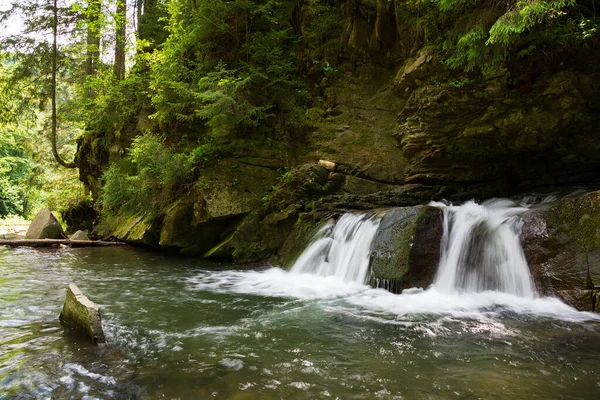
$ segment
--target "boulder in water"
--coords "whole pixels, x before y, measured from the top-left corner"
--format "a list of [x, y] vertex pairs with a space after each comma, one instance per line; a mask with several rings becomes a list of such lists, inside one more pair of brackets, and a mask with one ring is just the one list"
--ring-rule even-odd
[[59, 222], [49, 210], [43, 207], [38, 213], [30, 225], [24, 239], [63, 239], [67, 237], [64, 232]]
[[80, 230], [78, 230], [69, 238], [72, 240], [90, 240], [86, 233]]
[[79, 332], [87, 336], [92, 339], [95, 344], [105, 342], [105, 336], [103, 331], [99, 309], [97, 305], [86, 297], [74, 283], [71, 283], [68, 288], [63, 309], [59, 317], [61, 323], [71, 329]]
[[411, 250], [412, 242], [418, 216], [423, 206], [417, 206], [415, 207], [409, 207], [395, 208], [386, 212], [382, 219], [371, 249], [371, 269], [376, 279], [382, 279], [386, 280], [395, 279], [401, 279], [408, 273], [409, 267], [409, 254]]
[[433, 281], [440, 256], [440, 244], [443, 232], [442, 217], [442, 212], [439, 208], [431, 207], [416, 206], [397, 208], [387, 211], [383, 217], [378, 231], [372, 245], [371, 266], [374, 280], [371, 284], [393, 292], [399, 292], [406, 288], [413, 287], [428, 287]]

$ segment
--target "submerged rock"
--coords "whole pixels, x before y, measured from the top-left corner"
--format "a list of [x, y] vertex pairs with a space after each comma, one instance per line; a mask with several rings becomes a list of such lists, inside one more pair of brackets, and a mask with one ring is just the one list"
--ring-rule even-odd
[[26, 239], [63, 239], [67, 237], [58, 221], [48, 209], [42, 208], [38, 213], [30, 225], [25, 236]]
[[100, 313], [97, 305], [86, 297], [74, 283], [70, 283], [67, 291], [64, 306], [59, 318], [62, 324], [73, 330], [77, 331], [87, 336], [92, 339], [94, 343], [102, 343], [106, 341], [102, 326]]

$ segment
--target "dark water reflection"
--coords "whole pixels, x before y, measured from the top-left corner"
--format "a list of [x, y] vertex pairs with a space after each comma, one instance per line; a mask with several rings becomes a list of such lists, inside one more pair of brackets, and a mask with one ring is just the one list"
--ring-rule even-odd
[[[235, 266], [210, 264], [194, 259], [177, 258], [129, 248], [104, 248], [45, 250], [0, 248], [0, 398], [111, 399], [115, 398], [246, 399], [414, 399], [539, 398], [600, 399], [600, 324], [594, 321], [570, 322], [554, 318], [500, 312], [491, 317], [461, 317], [425, 313], [401, 317], [391, 312], [375, 311], [347, 302], [344, 296], [306, 299], [238, 293], [217, 289], [228, 286], [226, 273], [220, 285], [198, 286], [212, 271], [229, 270]], [[68, 282], [74, 282], [100, 306], [109, 344], [98, 348], [62, 330], [58, 318]]]

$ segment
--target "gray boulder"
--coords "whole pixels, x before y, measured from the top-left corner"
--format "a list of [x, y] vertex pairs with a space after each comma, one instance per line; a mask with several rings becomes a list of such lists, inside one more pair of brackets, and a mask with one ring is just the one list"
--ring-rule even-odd
[[78, 230], [69, 238], [72, 240], [90, 240], [86, 233], [80, 230]]
[[372, 244], [371, 255], [371, 262], [372, 278], [370, 284], [394, 292], [399, 292], [406, 288], [415, 287], [427, 287], [433, 282], [439, 261], [440, 255], [440, 247], [443, 231], [443, 221], [442, 210], [436, 207], [423, 206], [395, 208], [387, 211], [381, 221], [379, 229]]
[[97, 305], [88, 299], [73, 282], [68, 287], [64, 306], [59, 318], [63, 325], [92, 339], [95, 344], [105, 342], [105, 336], [103, 331], [99, 309]]
[[38, 213], [30, 225], [25, 236], [25, 239], [65, 239], [67, 237], [58, 221], [48, 209], [42, 208]]

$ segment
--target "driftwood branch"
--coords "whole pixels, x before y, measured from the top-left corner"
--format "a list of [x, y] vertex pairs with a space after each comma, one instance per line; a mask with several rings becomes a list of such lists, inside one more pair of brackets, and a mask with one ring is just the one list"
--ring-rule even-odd
[[85, 240], [55, 239], [17, 239], [13, 240], [0, 240], [0, 245], [15, 247], [23, 246], [26, 247], [58, 247], [62, 245], [64, 246], [77, 247], [96, 247], [105, 246], [126, 245], [126, 243], [122, 242], [99, 241]]

